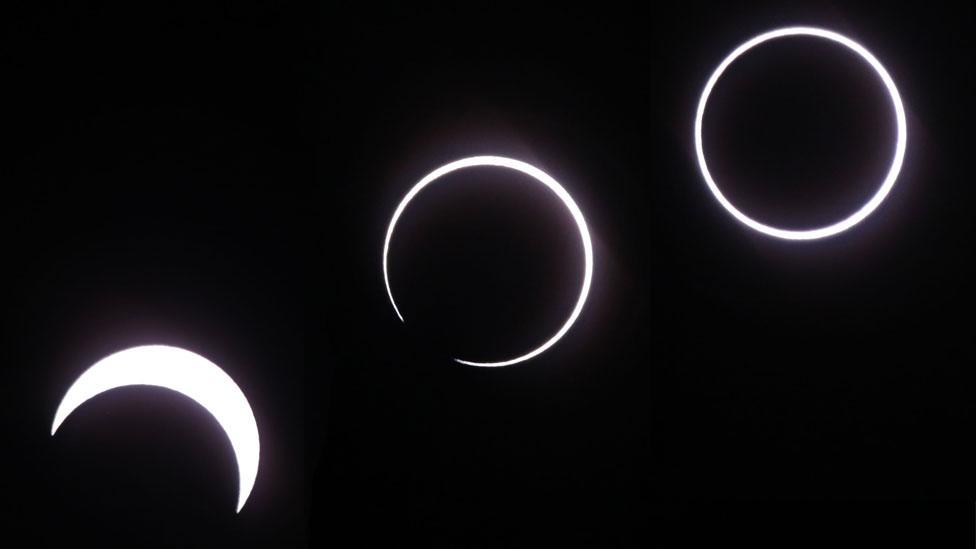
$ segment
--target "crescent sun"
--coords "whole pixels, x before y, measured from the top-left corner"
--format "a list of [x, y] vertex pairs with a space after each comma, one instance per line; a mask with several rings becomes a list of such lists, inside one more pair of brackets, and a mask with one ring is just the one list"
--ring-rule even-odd
[[230, 440], [238, 464], [239, 486], [237, 513], [241, 510], [253, 487], [258, 469], [260, 449], [257, 425], [251, 408], [242, 391], [226, 373], [213, 363], [197, 354], [180, 348], [161, 345], [150, 345], [126, 349], [103, 358], [83, 373], [68, 390], [57, 409], [51, 429], [52, 436], [71, 413], [88, 400], [103, 392], [116, 388], [135, 385], [146, 385], [166, 388], [181, 393], [203, 406], [218, 422]]
[[565, 335], [577, 319], [581, 312], [588, 295], [592, 279], [593, 263], [593, 253], [590, 235], [583, 215], [576, 203], [560, 183], [540, 169], [521, 161], [499, 156], [477, 156], [454, 161], [435, 170], [416, 183], [404, 197], [397, 207], [388, 226], [383, 251], [383, 274], [387, 292], [394, 310], [401, 322], [406, 322], [394, 299], [389, 280], [388, 267], [388, 253], [396, 223], [409, 203], [422, 189], [448, 173], [471, 167], [501, 167], [514, 170], [530, 176], [550, 189], [563, 203], [571, 214], [578, 228], [583, 247], [585, 268], [581, 289], [574, 308], [568, 318], [554, 335], [537, 348], [514, 358], [495, 362], [476, 362], [454, 358], [456, 362], [470, 366], [489, 367], [507, 366], [526, 361], [539, 355], [551, 347]]

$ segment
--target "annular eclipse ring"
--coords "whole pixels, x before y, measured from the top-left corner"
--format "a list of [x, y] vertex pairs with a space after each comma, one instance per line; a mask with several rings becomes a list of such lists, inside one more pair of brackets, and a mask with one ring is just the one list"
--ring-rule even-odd
[[[757, 36], [740, 45], [725, 58], [707, 81], [699, 101], [695, 121], [694, 135], [698, 163], [703, 177], [713, 195], [727, 212], [740, 222], [753, 229], [770, 236], [791, 240], [812, 240], [831, 236], [847, 230], [863, 220], [874, 211], [889, 194], [900, 172], [905, 154], [907, 138], [906, 118], [901, 98], [895, 84], [885, 69], [872, 53], [856, 42], [835, 32], [818, 28], [806, 27], [791, 27], [770, 31]], [[703, 147], [702, 132], [703, 119], [708, 99], [717, 81], [737, 58], [756, 46], [775, 39], [796, 36], [807, 36], [825, 39], [844, 46], [857, 54], [866, 61], [881, 79], [890, 97], [897, 127], [897, 135], [890, 167], [883, 181], [873, 196], [856, 211], [847, 217], [831, 224], [815, 228], [800, 230], [778, 228], [760, 222], [748, 216], [734, 206], [723, 194], [708, 169]]]
[[554, 335], [538, 347], [524, 354], [510, 359], [493, 362], [478, 362], [454, 358], [459, 363], [472, 366], [489, 367], [507, 366], [526, 361], [539, 355], [551, 347], [565, 335], [577, 319], [587, 298], [592, 280], [593, 262], [593, 253], [590, 235], [584, 218], [578, 206], [566, 190], [552, 177], [536, 167], [521, 161], [498, 156], [477, 156], [454, 161], [435, 170], [416, 183], [399, 203], [388, 226], [383, 251], [383, 271], [386, 288], [391, 303], [399, 319], [404, 322], [404, 318], [397, 306], [390, 286], [388, 270], [388, 253], [396, 223], [411, 200], [423, 189], [440, 178], [454, 171], [474, 167], [501, 167], [517, 171], [532, 177], [550, 189], [564, 204], [570, 212], [579, 230], [584, 252], [585, 269], [581, 289], [574, 308], [568, 318]]

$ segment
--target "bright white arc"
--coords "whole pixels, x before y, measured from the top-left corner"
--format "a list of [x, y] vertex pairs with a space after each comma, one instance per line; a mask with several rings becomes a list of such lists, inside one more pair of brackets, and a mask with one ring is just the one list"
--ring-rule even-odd
[[556, 333], [540, 346], [525, 354], [508, 360], [496, 362], [475, 362], [455, 358], [458, 363], [472, 366], [487, 367], [498, 367], [511, 365], [529, 360], [546, 351], [564, 336], [577, 319], [586, 301], [592, 280], [593, 260], [592, 244], [587, 226], [582, 213], [567, 191], [552, 177], [535, 167], [524, 162], [508, 158], [495, 156], [479, 156], [457, 160], [435, 170], [414, 185], [398, 205], [390, 222], [386, 235], [383, 252], [383, 273], [387, 292], [394, 310], [402, 322], [404, 319], [396, 304], [391, 290], [388, 273], [388, 252], [396, 223], [411, 200], [425, 187], [445, 175], [464, 168], [490, 166], [507, 168], [526, 174], [542, 183], [558, 196], [570, 212], [576, 223], [581, 237], [584, 251], [585, 271], [581, 290], [575, 306], [569, 317]]
[[67, 391], [56, 412], [51, 431], [52, 437], [67, 417], [86, 401], [103, 392], [124, 386], [143, 385], [162, 387], [176, 391], [196, 401], [212, 414], [229, 438], [237, 461], [239, 476], [239, 492], [237, 512], [241, 510], [253, 487], [258, 469], [260, 449], [257, 425], [251, 408], [242, 391], [227, 374], [212, 362], [190, 351], [170, 346], [152, 345], [129, 348], [102, 359], [83, 373]]
[[[791, 27], [771, 31], [752, 38], [738, 47], [726, 57], [710, 77], [702, 93], [698, 106], [695, 123], [695, 142], [698, 161], [701, 172], [712, 194], [729, 213], [742, 223], [755, 230], [774, 237], [793, 240], [809, 240], [832, 236], [848, 229], [863, 220], [875, 210], [890, 192], [902, 167], [907, 139], [906, 118], [901, 98], [895, 84], [883, 66], [871, 53], [858, 43], [842, 35], [823, 29], [807, 27]], [[707, 167], [702, 145], [702, 122], [708, 97], [716, 83], [729, 65], [751, 48], [770, 40], [792, 36], [810, 36], [826, 39], [842, 45], [855, 52], [873, 68], [884, 84], [891, 99], [897, 126], [897, 138], [894, 149], [894, 156], [887, 175], [874, 195], [854, 213], [848, 217], [830, 225], [807, 230], [791, 230], [778, 228], [763, 224], [747, 216], [736, 208], [722, 193], [713, 179]]]

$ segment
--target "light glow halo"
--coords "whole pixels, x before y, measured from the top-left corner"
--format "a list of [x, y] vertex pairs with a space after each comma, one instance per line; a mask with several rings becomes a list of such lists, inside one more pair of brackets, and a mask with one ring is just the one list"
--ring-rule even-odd
[[[709, 189], [723, 207], [740, 222], [757, 231], [778, 238], [793, 240], [811, 240], [832, 236], [848, 229], [863, 220], [875, 210], [890, 192], [902, 167], [907, 141], [906, 117], [900, 95], [895, 84], [881, 63], [865, 48], [853, 40], [831, 31], [812, 27], [790, 27], [771, 31], [757, 36], [740, 45], [724, 59], [708, 80], [699, 100], [695, 123], [695, 143], [699, 167]], [[855, 212], [848, 217], [830, 225], [806, 230], [792, 230], [773, 227], [759, 222], [749, 217], [736, 208], [721, 192], [708, 170], [703, 150], [702, 133], [702, 122], [708, 98], [715, 84], [730, 64], [751, 48], [770, 40], [791, 36], [810, 36], [827, 39], [840, 44], [852, 50], [868, 62], [882, 80], [892, 101], [897, 127], [897, 137], [892, 163], [886, 176], [876, 193]]]
[[521, 161], [499, 156], [477, 156], [454, 161], [435, 170], [416, 183], [404, 197], [397, 207], [388, 226], [383, 251], [383, 271], [386, 288], [390, 301], [401, 322], [405, 322], [404, 318], [397, 306], [391, 290], [388, 272], [388, 252], [396, 223], [411, 200], [426, 186], [445, 175], [458, 170], [471, 167], [502, 167], [514, 170], [530, 176], [546, 186], [561, 200], [570, 212], [579, 229], [584, 251], [585, 271], [581, 290], [575, 306], [569, 317], [556, 333], [540, 346], [527, 353], [511, 359], [497, 362], [476, 362], [454, 358], [456, 362], [467, 365], [482, 367], [501, 367], [523, 362], [535, 357], [547, 350], [563, 337], [579, 316], [588, 295], [592, 279], [593, 255], [591, 239], [583, 214], [569, 194], [556, 180], [538, 168]]
[[241, 510], [254, 485], [258, 469], [260, 451], [259, 436], [253, 412], [244, 394], [232, 379], [218, 366], [201, 356], [180, 348], [161, 345], [146, 345], [119, 351], [100, 360], [80, 375], [65, 394], [56, 412], [51, 430], [52, 437], [71, 413], [85, 402], [103, 392], [120, 387], [139, 385], [162, 387], [181, 393], [200, 404], [215, 418], [230, 440], [238, 466], [239, 488], [237, 512]]

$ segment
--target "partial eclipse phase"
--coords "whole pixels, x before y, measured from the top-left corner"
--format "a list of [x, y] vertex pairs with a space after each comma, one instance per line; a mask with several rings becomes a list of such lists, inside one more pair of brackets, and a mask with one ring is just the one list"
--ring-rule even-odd
[[478, 362], [454, 358], [456, 362], [466, 365], [484, 367], [495, 367], [508, 366], [529, 360], [541, 354], [551, 347], [565, 335], [577, 319], [586, 301], [592, 280], [593, 262], [593, 254], [590, 236], [585, 220], [578, 206], [566, 190], [553, 178], [541, 170], [522, 161], [496, 156], [477, 156], [454, 161], [435, 170], [416, 183], [403, 198], [397, 207], [388, 226], [383, 249], [383, 274], [387, 292], [395, 313], [401, 321], [405, 322], [404, 317], [397, 305], [390, 286], [388, 267], [388, 254], [396, 223], [412, 199], [423, 189], [447, 174], [467, 168], [478, 167], [496, 167], [518, 171], [533, 178], [551, 190], [563, 203], [570, 212], [578, 228], [584, 252], [584, 276], [576, 305], [567, 319], [555, 334], [538, 347], [517, 357], [493, 362]]
[[100, 360], [83, 373], [68, 390], [57, 409], [51, 429], [52, 436], [74, 410], [93, 397], [115, 388], [137, 385], [162, 387], [179, 392], [200, 404], [216, 419], [230, 440], [238, 464], [239, 486], [237, 513], [243, 507], [254, 485], [258, 469], [260, 448], [257, 426], [252, 410], [242, 391], [226, 373], [212, 362], [192, 352], [179, 348], [160, 345], [152, 345], [131, 348], [113, 354]]
[[[851, 39], [832, 31], [809, 27], [790, 27], [771, 31], [757, 36], [740, 45], [722, 61], [709, 78], [699, 100], [695, 121], [694, 133], [697, 158], [701, 173], [710, 191], [725, 210], [741, 223], [766, 235], [789, 240], [810, 240], [833, 236], [850, 228], [862, 221], [876, 209], [887, 196], [893, 187], [901, 169], [905, 153], [907, 138], [906, 118], [901, 98], [894, 82], [877, 58], [861, 45]], [[735, 60], [751, 49], [772, 40], [788, 37], [814, 37], [828, 40], [851, 50], [867, 62], [883, 83], [890, 98], [897, 128], [897, 135], [893, 150], [893, 155], [889, 170], [874, 195], [851, 215], [832, 224], [815, 228], [800, 230], [787, 229], [770, 226], [749, 217], [734, 206], [724, 195], [709, 171], [703, 146], [702, 125], [708, 99], [716, 83]]]

